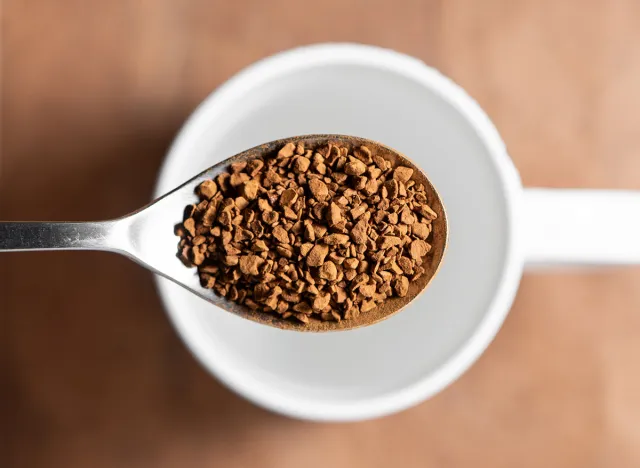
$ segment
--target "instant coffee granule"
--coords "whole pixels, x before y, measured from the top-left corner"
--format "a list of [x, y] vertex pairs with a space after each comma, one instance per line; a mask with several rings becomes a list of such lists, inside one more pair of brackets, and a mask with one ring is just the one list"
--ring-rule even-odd
[[403, 166], [392, 167], [391, 161], [371, 152], [367, 146], [351, 148], [329, 144], [313, 148], [291, 142], [265, 158], [231, 164], [228, 171], [200, 184], [197, 190], [201, 202], [187, 207], [183, 223], [176, 232], [180, 236], [179, 255], [186, 264], [197, 266], [202, 286], [259, 313], [269, 313], [307, 323], [312, 314], [325, 321], [347, 320], [369, 312], [391, 296], [407, 296], [410, 283], [424, 274], [423, 262], [432, 247], [428, 242], [436, 214], [427, 203], [426, 187], [412, 180], [413, 168]]

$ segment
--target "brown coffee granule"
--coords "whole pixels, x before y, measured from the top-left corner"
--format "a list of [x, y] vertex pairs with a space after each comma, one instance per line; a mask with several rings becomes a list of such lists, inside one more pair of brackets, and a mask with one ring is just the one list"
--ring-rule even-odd
[[428, 242], [437, 214], [428, 206], [425, 186], [412, 180], [414, 169], [403, 166], [392, 167], [392, 163], [364, 146], [352, 148], [330, 144], [312, 148], [291, 142], [264, 158], [230, 164], [229, 171], [201, 183], [196, 190], [201, 202], [187, 207], [182, 227], [176, 231], [180, 236], [179, 255], [186, 264], [196, 266], [203, 286], [258, 313], [268, 313], [307, 324], [312, 316], [327, 321], [347, 320], [371, 311], [389, 297], [405, 297], [411, 283], [424, 274], [423, 264], [432, 247]]

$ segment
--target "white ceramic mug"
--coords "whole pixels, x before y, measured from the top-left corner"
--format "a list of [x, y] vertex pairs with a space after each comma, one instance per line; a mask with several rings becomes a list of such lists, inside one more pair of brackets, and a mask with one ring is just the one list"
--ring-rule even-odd
[[400, 314], [364, 329], [324, 334], [304, 334], [265, 327], [224, 312], [160, 277], [157, 286], [171, 319], [189, 348], [202, 364], [230, 388], [259, 405], [287, 415], [314, 420], [358, 420], [385, 415], [409, 407], [437, 393], [456, 379], [480, 356], [496, 334], [510, 308], [525, 264], [615, 264], [640, 262], [640, 194], [630, 192], [524, 189], [499, 135], [484, 111], [459, 87], [432, 68], [411, 57], [375, 47], [346, 44], [328, 44], [300, 48], [269, 57], [243, 70], [207, 98], [187, 121], [170, 150], [160, 173], [155, 195], [161, 195], [215, 163], [259, 143], [294, 135], [328, 133], [351, 134], [377, 140], [406, 154], [422, 167], [441, 194], [449, 216], [451, 242], [440, 272], [426, 292]]

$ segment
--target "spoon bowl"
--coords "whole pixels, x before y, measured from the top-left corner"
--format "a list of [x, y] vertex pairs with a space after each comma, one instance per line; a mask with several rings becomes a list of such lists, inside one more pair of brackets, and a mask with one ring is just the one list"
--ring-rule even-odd
[[[448, 228], [446, 213], [439, 195], [423, 171], [404, 155], [380, 143], [359, 137], [340, 135], [306, 135], [272, 141], [241, 152], [211, 167], [145, 207], [120, 219], [110, 221], [83, 223], [28, 223], [10, 222], [0, 223], [0, 251], [55, 250], [104, 250], [123, 254], [152, 271], [176, 283], [220, 308], [243, 318], [279, 329], [312, 332], [346, 330], [374, 324], [400, 311], [424, 291], [439, 269], [447, 246]], [[412, 179], [425, 186], [429, 205], [439, 216], [432, 223], [432, 233], [428, 240], [433, 247], [423, 263], [425, 273], [410, 285], [406, 296], [389, 298], [381, 305], [352, 319], [335, 322], [326, 322], [313, 317], [305, 324], [266, 313], [254, 311], [202, 287], [196, 270], [185, 266], [176, 254], [179, 239], [174, 233], [175, 226], [180, 222], [184, 207], [197, 201], [196, 188], [205, 180], [214, 178], [219, 174], [228, 170], [230, 164], [264, 157], [277, 151], [288, 142], [303, 142], [307, 148], [331, 143], [352, 148], [364, 145], [370, 148], [373, 154], [377, 154], [392, 162], [392, 166], [401, 165], [411, 167], [414, 171]]]

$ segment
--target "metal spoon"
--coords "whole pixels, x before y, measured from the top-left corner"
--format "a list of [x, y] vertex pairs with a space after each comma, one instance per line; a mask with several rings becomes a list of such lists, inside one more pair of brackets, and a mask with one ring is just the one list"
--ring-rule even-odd
[[[399, 311], [417, 297], [426, 287], [436, 274], [446, 249], [448, 234], [448, 225], [445, 211], [439, 195], [422, 170], [402, 154], [377, 142], [358, 137], [339, 135], [307, 135], [273, 141], [250, 149], [229, 158], [213, 166], [140, 210], [115, 220], [96, 222], [0, 222], [0, 252], [44, 250], [102, 250], [123, 254], [157, 274], [169, 279], [224, 310], [250, 320], [277, 328], [304, 331], [346, 330], [372, 324], [386, 318]], [[395, 165], [409, 166], [414, 169], [413, 179], [426, 187], [430, 207], [439, 215], [432, 225], [433, 229], [430, 239], [432, 249], [423, 266], [427, 272], [410, 286], [408, 294], [402, 298], [390, 298], [380, 306], [353, 319], [339, 322], [323, 322], [312, 318], [308, 324], [282, 319], [272, 314], [258, 313], [218, 295], [201, 286], [195, 269], [186, 268], [176, 255], [178, 239], [174, 233], [174, 227], [181, 221], [185, 206], [198, 200], [194, 190], [203, 180], [210, 179], [227, 170], [231, 163], [246, 161], [272, 153], [289, 141], [302, 142], [308, 147], [331, 143], [352, 147], [366, 145], [376, 154], [383, 156]]]

